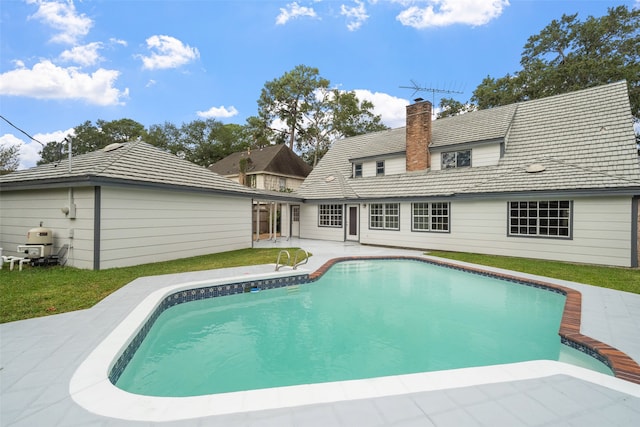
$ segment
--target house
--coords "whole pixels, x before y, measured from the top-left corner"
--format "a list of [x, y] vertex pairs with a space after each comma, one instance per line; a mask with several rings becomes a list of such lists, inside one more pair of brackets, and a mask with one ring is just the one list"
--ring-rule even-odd
[[[275, 231], [275, 212], [280, 212], [283, 236], [340, 241], [356, 241], [364, 244], [458, 251], [630, 267], [639, 267], [640, 221], [640, 167], [626, 82], [617, 83], [432, 121], [431, 103], [420, 101], [408, 106], [406, 127], [337, 140], [295, 192], [250, 188], [141, 142], [111, 145], [102, 150], [0, 177], [0, 246], [6, 256], [25, 241], [28, 230], [42, 223], [54, 231], [54, 251], [67, 248], [67, 266], [98, 269], [125, 266], [251, 247], [252, 206], [259, 203], [271, 206], [270, 231]], [[245, 175], [259, 170], [244, 168]], [[232, 167], [221, 173], [232, 176]]]
[[298, 188], [311, 171], [311, 167], [284, 144], [278, 144], [234, 153], [222, 159], [209, 167], [211, 171], [252, 188], [276, 191], [292, 191]]
[[638, 267], [640, 187], [640, 170], [626, 81], [574, 92], [432, 121], [431, 103], [420, 100], [407, 107], [406, 127], [337, 140], [295, 193], [302, 198], [299, 221], [299, 237], [340, 241], [357, 241], [363, 244], [457, 251], [631, 267]]
[[271, 200], [270, 192], [291, 192], [297, 189], [309, 174], [312, 168], [284, 144], [278, 144], [234, 153], [209, 166], [210, 170], [234, 181], [263, 192], [268, 196], [265, 200], [256, 200], [253, 209], [253, 231], [259, 239], [259, 234], [268, 233], [273, 237], [278, 233], [287, 236], [290, 230], [281, 228], [281, 224], [287, 223], [290, 216], [298, 217], [299, 205], [295, 204], [287, 209]]
[[143, 142], [138, 141], [121, 144], [113, 144], [94, 152], [0, 177], [0, 244], [5, 255], [17, 255], [17, 245], [24, 244], [29, 230], [42, 224], [54, 232], [53, 253], [66, 249], [66, 265], [86, 269], [101, 269], [127, 266], [194, 256], [251, 247], [251, 208], [255, 191]]

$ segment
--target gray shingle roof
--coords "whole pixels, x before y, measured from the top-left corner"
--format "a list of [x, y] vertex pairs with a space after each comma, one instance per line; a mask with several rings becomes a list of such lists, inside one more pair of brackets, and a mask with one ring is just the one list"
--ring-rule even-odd
[[140, 141], [135, 141], [122, 144], [111, 151], [104, 149], [73, 157], [69, 172], [69, 160], [66, 158], [59, 162], [42, 165], [29, 169], [19, 171], [0, 177], [0, 189], [7, 190], [17, 187], [51, 185], [58, 183], [68, 183], [94, 181], [116, 181], [126, 183], [150, 184], [245, 194], [250, 195], [256, 193], [251, 189], [241, 185], [219, 175], [205, 168], [179, 158], [172, 154]]
[[240, 163], [241, 159], [246, 159], [250, 160], [247, 166], [247, 174], [262, 172], [267, 172], [275, 174], [299, 177], [304, 178], [310, 173], [311, 167], [307, 164], [290, 149], [285, 144], [278, 144], [246, 151], [236, 152], [222, 159], [209, 167], [210, 170], [217, 173], [225, 176], [239, 174]]
[[[400, 198], [522, 192], [553, 191], [588, 191], [621, 190], [640, 191], [640, 171], [626, 82], [618, 82], [602, 86], [569, 93], [466, 114], [434, 121], [432, 128], [432, 147], [436, 148], [477, 141], [503, 139], [505, 144], [505, 153], [497, 165], [492, 166], [413, 172], [397, 175], [361, 178], [351, 178], [351, 164], [348, 159], [368, 157], [367, 149], [378, 155], [397, 152], [400, 139], [404, 144], [405, 128], [373, 133], [336, 141], [296, 193], [308, 200], [368, 199], [396, 197]], [[530, 173], [525, 170], [533, 163], [540, 163], [546, 168], [543, 172]], [[333, 181], [327, 182], [327, 176], [334, 176]]]
[[432, 124], [432, 148], [482, 141], [501, 139], [506, 137], [518, 104], [507, 105], [446, 118], [435, 120]]

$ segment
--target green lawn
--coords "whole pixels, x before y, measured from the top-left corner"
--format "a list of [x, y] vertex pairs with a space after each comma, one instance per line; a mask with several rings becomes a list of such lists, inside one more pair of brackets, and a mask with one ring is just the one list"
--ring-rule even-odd
[[[0, 323], [67, 312], [91, 307], [108, 295], [135, 279], [139, 277], [249, 265], [274, 263], [281, 248], [271, 249], [246, 249], [173, 261], [97, 271], [81, 270], [68, 267], [25, 267], [22, 272], [9, 270], [7, 264], [0, 272]], [[636, 269], [594, 266], [508, 257], [501, 257], [464, 253], [429, 251], [429, 255], [458, 260], [588, 284], [640, 294], [640, 270]], [[293, 254], [297, 248], [286, 248]]]
[[500, 268], [576, 282], [640, 294], [640, 269], [612, 267], [578, 264], [511, 257], [502, 257], [467, 253], [436, 251], [428, 251], [429, 255]]
[[[67, 312], [91, 307], [108, 295], [135, 279], [139, 277], [250, 265], [275, 263], [278, 253], [282, 248], [270, 249], [246, 249], [171, 261], [129, 267], [109, 269], [97, 271], [83, 270], [67, 267], [25, 267], [20, 273], [17, 268], [10, 272], [7, 263], [0, 272], [0, 323]], [[297, 248], [285, 248], [293, 255]]]

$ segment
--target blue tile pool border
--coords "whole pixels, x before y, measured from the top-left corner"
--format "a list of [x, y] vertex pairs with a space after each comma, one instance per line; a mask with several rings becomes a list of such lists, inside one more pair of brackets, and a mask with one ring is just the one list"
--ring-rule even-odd
[[273, 278], [259, 279], [204, 286], [191, 289], [177, 291], [165, 297], [154, 310], [150, 316], [110, 369], [108, 377], [111, 383], [115, 385], [157, 319], [166, 310], [177, 305], [189, 302], [245, 293], [258, 290], [266, 290], [298, 285], [309, 282], [309, 274], [301, 274]]

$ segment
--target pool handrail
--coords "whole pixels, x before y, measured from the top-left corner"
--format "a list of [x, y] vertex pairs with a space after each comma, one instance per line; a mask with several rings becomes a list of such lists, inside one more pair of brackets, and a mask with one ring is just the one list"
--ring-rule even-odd
[[[279, 271], [280, 267], [287, 265], [289, 265], [291, 259], [290, 254], [287, 250], [283, 249], [279, 251], [277, 258], [275, 267], [275, 271]], [[286, 263], [280, 263], [281, 256], [283, 253], [285, 253], [287, 258]]]
[[[295, 252], [293, 265], [292, 267], [295, 271], [299, 265], [303, 265], [307, 263], [309, 258], [309, 255], [307, 251], [303, 249], [299, 249]], [[299, 262], [298, 261], [298, 256], [300, 252], [304, 253], [305, 258]]]

